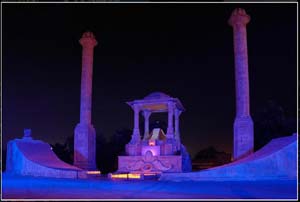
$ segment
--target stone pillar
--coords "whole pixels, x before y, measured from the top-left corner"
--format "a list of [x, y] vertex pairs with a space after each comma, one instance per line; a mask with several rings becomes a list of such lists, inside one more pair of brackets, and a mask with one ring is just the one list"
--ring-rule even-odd
[[174, 150], [178, 150], [176, 151], [180, 150], [181, 146], [180, 134], [179, 121], [179, 117], [182, 112], [181, 110], [180, 112], [180, 110], [176, 108], [175, 111], [175, 136], [176, 144], [177, 148]]
[[179, 141], [180, 141], [180, 134], [179, 121], [179, 117], [182, 112], [181, 110], [180, 112], [180, 110], [176, 108], [175, 111], [175, 139]]
[[80, 123], [76, 126], [75, 130], [74, 147], [74, 165], [83, 169], [88, 170], [92, 170], [96, 169], [95, 153], [96, 149], [96, 132], [91, 122], [92, 95], [92, 83], [93, 65], [93, 61], [94, 47], [98, 44], [92, 32], [85, 32], [82, 37], [79, 41], [82, 46], [82, 63], [81, 86], [80, 114]]
[[234, 45], [235, 69], [236, 100], [236, 115], [234, 123], [234, 144], [233, 159], [236, 160], [245, 157], [253, 152], [254, 143], [253, 126], [253, 122], [250, 115], [249, 92], [248, 64], [247, 44], [247, 40], [246, 25], [250, 20], [250, 16], [247, 15], [244, 9], [236, 8], [232, 13], [228, 23], [233, 27]]
[[174, 137], [173, 119], [174, 113], [174, 103], [170, 102], [168, 104], [168, 122], [167, 135], [166, 133], [167, 139], [173, 139]]
[[134, 116], [134, 127], [132, 136], [131, 141], [132, 144], [138, 143], [140, 141], [140, 137], [139, 122], [139, 110], [140, 110], [138, 105], [136, 103], [134, 106], [133, 104]]
[[143, 140], [147, 140], [149, 137], [149, 118], [151, 114], [151, 112], [146, 110], [144, 112], [143, 110], [144, 122], [145, 122], [144, 125], [144, 136]]

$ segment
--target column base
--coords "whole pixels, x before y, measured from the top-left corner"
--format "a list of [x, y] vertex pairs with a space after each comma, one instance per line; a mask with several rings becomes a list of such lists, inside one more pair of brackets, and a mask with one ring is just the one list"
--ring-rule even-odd
[[140, 142], [141, 141], [141, 137], [139, 131], [139, 129], [134, 129], [133, 131], [133, 135], [132, 133], [130, 144], [136, 144]]
[[254, 135], [253, 122], [251, 116], [246, 116], [248, 117], [236, 117], [234, 123], [234, 143], [233, 156], [233, 160], [237, 160], [247, 156], [252, 153], [253, 153], [254, 145]]
[[167, 139], [174, 139], [174, 134], [170, 133], [167, 133], [166, 136]]
[[96, 155], [95, 157], [96, 149], [96, 132], [92, 124], [86, 124], [79, 123], [76, 127], [74, 133], [75, 131], [74, 142], [74, 165], [82, 169], [87, 170], [95, 170], [97, 169], [96, 162]]
[[171, 139], [175, 138], [174, 135], [174, 128], [170, 127], [169, 127], [168, 126], [166, 135], [167, 139]]
[[149, 137], [149, 132], [147, 133], [145, 133], [143, 139], [143, 140], [147, 140], [151, 137]]

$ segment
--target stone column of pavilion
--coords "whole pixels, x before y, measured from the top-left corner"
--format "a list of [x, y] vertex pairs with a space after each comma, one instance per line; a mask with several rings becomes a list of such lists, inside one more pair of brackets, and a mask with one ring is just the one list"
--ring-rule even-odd
[[74, 148], [74, 165], [83, 169], [88, 170], [92, 170], [96, 169], [95, 153], [96, 149], [96, 132], [91, 122], [92, 95], [92, 85], [93, 63], [94, 47], [98, 44], [92, 32], [85, 32], [82, 37], [79, 41], [82, 46], [82, 65], [81, 86], [80, 123], [75, 127]]
[[174, 137], [174, 129], [173, 124], [174, 108], [174, 103], [172, 102], [168, 102], [168, 124], [167, 133], [166, 135], [167, 139], [173, 139]]
[[130, 143], [134, 144], [140, 142], [141, 139], [139, 127], [139, 116], [140, 108], [138, 104], [134, 104], [133, 106], [134, 114], [134, 127], [133, 132]]
[[145, 121], [144, 124], [144, 135], [143, 140], [147, 140], [149, 137], [149, 118], [151, 114], [151, 112], [146, 110], [143, 111], [144, 121]]
[[180, 112], [180, 110], [176, 108], [175, 111], [175, 139], [176, 139], [178, 143], [177, 147], [178, 145], [178, 150], [180, 147], [180, 143], [181, 145], [180, 140], [180, 135], [179, 122], [179, 118], [182, 112], [181, 110]]
[[250, 16], [247, 15], [244, 9], [236, 8], [232, 13], [228, 23], [233, 27], [234, 45], [235, 69], [236, 100], [236, 115], [234, 123], [234, 144], [233, 159], [236, 160], [244, 157], [252, 153], [254, 145], [253, 122], [250, 114], [249, 91], [248, 64], [247, 41], [247, 37], [246, 26], [250, 20]]

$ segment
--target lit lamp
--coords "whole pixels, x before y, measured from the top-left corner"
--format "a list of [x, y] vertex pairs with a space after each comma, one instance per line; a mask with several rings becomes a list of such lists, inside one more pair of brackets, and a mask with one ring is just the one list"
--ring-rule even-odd
[[155, 146], [155, 140], [149, 140], [149, 146]]

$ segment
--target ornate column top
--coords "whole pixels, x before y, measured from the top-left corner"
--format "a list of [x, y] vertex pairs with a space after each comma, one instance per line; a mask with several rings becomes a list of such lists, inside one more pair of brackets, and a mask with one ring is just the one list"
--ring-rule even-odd
[[169, 101], [167, 102], [168, 108], [169, 110], [173, 110], [175, 107], [175, 103], [171, 101]]
[[143, 114], [144, 117], [149, 117], [151, 114], [152, 113], [148, 110], [143, 110], [142, 114]]
[[250, 22], [250, 16], [248, 15], [247, 14], [245, 10], [241, 8], [237, 8], [235, 9], [234, 9], [228, 21], [229, 25], [233, 26], [232, 27], [240, 25], [246, 26], [246, 24]]
[[140, 104], [133, 104], [132, 107], [133, 110], [136, 111], [134, 110], [140, 111]]
[[181, 115], [182, 111], [177, 108], [175, 108], [175, 117], [179, 117]]
[[84, 47], [91, 47], [91, 48], [95, 47], [98, 43], [93, 33], [88, 31], [89, 32], [84, 32], [80, 40], [79, 41], [80, 44]]

